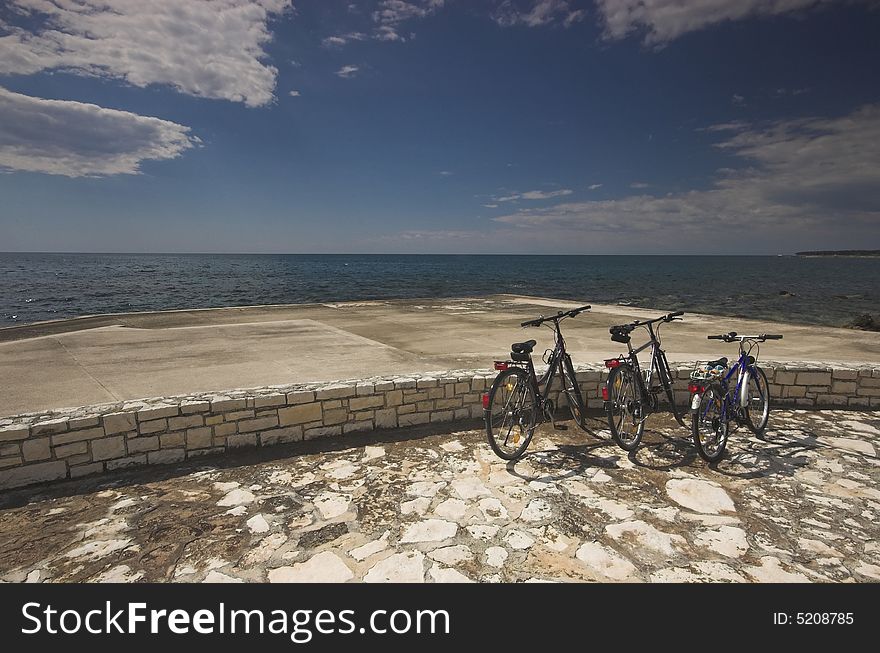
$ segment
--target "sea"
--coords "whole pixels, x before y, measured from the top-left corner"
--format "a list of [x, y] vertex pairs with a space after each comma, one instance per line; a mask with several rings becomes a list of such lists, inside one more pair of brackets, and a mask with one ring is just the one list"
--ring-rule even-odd
[[482, 296], [503, 293], [548, 297], [587, 303], [603, 303], [688, 311], [816, 325], [844, 326], [865, 313], [880, 319], [880, 258], [768, 256], [613, 256], [491, 255], [372, 255], [120, 254], [0, 253], [0, 328], [94, 314], [253, 305], [315, 303], [366, 300]]

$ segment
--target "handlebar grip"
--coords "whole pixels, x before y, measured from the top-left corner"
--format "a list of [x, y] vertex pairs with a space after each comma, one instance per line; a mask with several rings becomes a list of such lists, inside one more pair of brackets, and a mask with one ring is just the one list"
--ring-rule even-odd
[[684, 311], [676, 311], [678, 312], [669, 313], [666, 317], [670, 319], [684, 315]]
[[726, 337], [722, 335], [711, 335], [706, 337], [708, 338], [706, 339], [713, 340], [722, 340]]
[[580, 312], [584, 311], [589, 310], [591, 309], [591, 305], [586, 305], [574, 310], [576, 310], [576, 312]]
[[783, 335], [772, 335], [764, 334], [763, 337], [766, 340], [779, 340], [783, 339]]
[[521, 323], [521, 327], [538, 326], [542, 323], [543, 319], [534, 319], [536, 320], [532, 320], [526, 321]]

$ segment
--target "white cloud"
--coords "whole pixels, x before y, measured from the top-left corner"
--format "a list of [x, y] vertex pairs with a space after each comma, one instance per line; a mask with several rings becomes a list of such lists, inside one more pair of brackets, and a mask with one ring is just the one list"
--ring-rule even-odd
[[141, 161], [177, 158], [184, 151], [198, 144], [199, 140], [191, 135], [188, 127], [165, 120], [73, 101], [44, 99], [15, 93], [0, 87], [0, 169], [8, 171], [27, 171], [75, 177], [138, 173]]
[[334, 74], [344, 79], [348, 79], [353, 77], [357, 74], [361, 67], [354, 65], [345, 65]]
[[573, 9], [569, 0], [529, 0], [525, 2], [521, 0], [504, 0], [492, 14], [492, 18], [499, 26], [506, 27], [521, 25], [536, 27], [557, 23], [561, 23], [566, 28], [586, 17], [586, 11]]
[[289, 95], [292, 97], [301, 97], [301, 92], [297, 90], [291, 90], [290, 92], [289, 90]]
[[361, 32], [349, 32], [349, 33], [332, 36], [323, 39], [321, 44], [325, 47], [341, 47], [352, 41], [362, 41], [367, 39], [367, 35]]
[[739, 94], [733, 94], [731, 101], [734, 105], [741, 106], [745, 106], [745, 97]]
[[590, 190], [596, 190], [602, 187], [604, 185], [601, 183], [594, 183], [596, 184], [592, 184], [587, 188]]
[[880, 105], [870, 105], [838, 119], [815, 118], [778, 122], [762, 126], [751, 126], [736, 122], [712, 127], [707, 133], [727, 134], [727, 138], [714, 146], [739, 159], [740, 168], [720, 170], [713, 188], [655, 197], [640, 195], [611, 200], [560, 204], [552, 207], [523, 209], [494, 219], [500, 222], [525, 228], [539, 228], [544, 232], [558, 230], [576, 238], [576, 234], [616, 234], [622, 238], [627, 234], [642, 234], [645, 239], [673, 238], [679, 243], [700, 237], [715, 241], [720, 232], [734, 233], [759, 247], [765, 235], [772, 234], [781, 242], [790, 242], [801, 233], [839, 234], [841, 230], [857, 230], [875, 234], [880, 218], [880, 147]]
[[630, 188], [635, 189], [644, 189], [650, 187], [650, 184], [642, 182], [633, 182], [630, 184]]
[[267, 63], [264, 47], [271, 38], [267, 23], [292, 6], [289, 0], [7, 0], [8, 7], [26, 20], [28, 27], [5, 25], [6, 36], [0, 36], [0, 74], [30, 74], [46, 70], [55, 70], [75, 74], [121, 79], [139, 88], [154, 84], [168, 85], [187, 95], [240, 102], [252, 107], [265, 105], [273, 99], [277, 69]]
[[373, 14], [373, 21], [385, 25], [391, 25], [415, 18], [424, 18], [435, 12], [444, 6], [446, 0], [416, 0], [409, 2], [402, 0], [384, 0], [379, 4], [379, 8]]
[[521, 193], [517, 192], [501, 197], [492, 197], [493, 201], [498, 202], [505, 202], [521, 200], [541, 200], [570, 195], [574, 192], [568, 188], [555, 191], [546, 191], [534, 190]]
[[604, 35], [608, 40], [621, 39], [634, 32], [644, 33], [644, 42], [648, 45], [662, 45], [677, 38], [681, 35], [725, 22], [760, 16], [773, 16], [831, 5], [836, 0], [596, 0], [596, 5], [604, 25]]
[[495, 209], [493, 208], [498, 208], [499, 205], [497, 204], [484, 204], [482, 205], [486, 208], [490, 208]]
[[439, 175], [444, 176], [452, 176], [454, 173], [452, 171], [444, 170], [439, 172]]

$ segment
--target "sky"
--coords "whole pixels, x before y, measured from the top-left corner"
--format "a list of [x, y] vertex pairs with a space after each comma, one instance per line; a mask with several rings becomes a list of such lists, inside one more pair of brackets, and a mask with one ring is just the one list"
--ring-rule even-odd
[[871, 0], [152, 0], [5, 0], [0, 3], [0, 251], [314, 253], [775, 254], [811, 249], [880, 249], [880, 2]]

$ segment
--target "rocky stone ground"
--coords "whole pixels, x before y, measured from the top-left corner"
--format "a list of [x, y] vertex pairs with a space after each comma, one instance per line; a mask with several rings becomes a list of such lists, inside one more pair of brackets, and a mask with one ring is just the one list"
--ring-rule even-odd
[[601, 422], [593, 421], [594, 434], [585, 434], [568, 421], [565, 431], [543, 426], [522, 461], [508, 464], [492, 455], [481, 430], [429, 435], [419, 430], [396, 433], [410, 438], [392, 442], [347, 438], [327, 452], [328, 442], [282, 447], [44, 488], [8, 492], [0, 498], [0, 577], [4, 582], [159, 581], [190, 582], [280, 582], [325, 581], [465, 582], [574, 581], [870, 582], [880, 580], [880, 458], [880, 413], [841, 411], [775, 411], [764, 441], [741, 429], [731, 436], [727, 457], [713, 470], [697, 456], [686, 432], [664, 416], [653, 416], [642, 447], [631, 456], [614, 446]]

